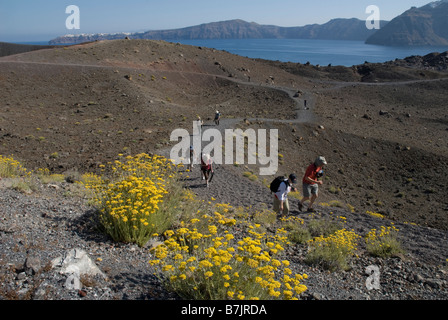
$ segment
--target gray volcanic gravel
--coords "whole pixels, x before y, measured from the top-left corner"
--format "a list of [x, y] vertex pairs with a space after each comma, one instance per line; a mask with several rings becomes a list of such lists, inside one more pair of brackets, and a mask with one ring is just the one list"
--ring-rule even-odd
[[[75, 184], [65, 183], [43, 185], [33, 194], [25, 194], [2, 186], [0, 194], [0, 299], [51, 300], [179, 300], [178, 295], [165, 291], [148, 262], [151, 258], [148, 246], [141, 248], [135, 245], [115, 243], [95, 229], [94, 209], [88, 205], [87, 200], [75, 195]], [[401, 300], [415, 299], [428, 300], [443, 300], [448, 298], [447, 270], [446, 258], [448, 254], [448, 232], [405, 224], [397, 223], [406, 251], [403, 256], [387, 259], [372, 258], [362, 253], [351, 262], [352, 270], [331, 273], [318, 267], [306, 265], [303, 261], [307, 248], [299, 245], [290, 247], [286, 253], [293, 271], [308, 274], [306, 282], [308, 289], [303, 295], [304, 300]], [[65, 254], [72, 249], [84, 250], [100, 270], [106, 275], [105, 279], [99, 276], [81, 279], [82, 289], [72, 289], [67, 284], [68, 277], [50, 266], [52, 260]], [[347, 227], [362, 235], [371, 228], [383, 225], [384, 221], [370, 216], [351, 213], [335, 208], [318, 208], [323, 218], [331, 213], [347, 217]], [[193, 171], [187, 181], [200, 198], [209, 199], [221, 185], [232, 183], [233, 168], [220, 167], [209, 189], [200, 187], [199, 171]], [[370, 290], [366, 286], [369, 275], [365, 272], [368, 266], [378, 266], [380, 278], [379, 288]], [[240, 198], [224, 193], [218, 201], [238, 205], [242, 205]], [[259, 185], [247, 181], [243, 186], [254, 192]], [[292, 214], [301, 217], [306, 221], [308, 216], [293, 209]], [[269, 192], [258, 194], [270, 197]], [[267, 203], [270, 198], [263, 198]]]

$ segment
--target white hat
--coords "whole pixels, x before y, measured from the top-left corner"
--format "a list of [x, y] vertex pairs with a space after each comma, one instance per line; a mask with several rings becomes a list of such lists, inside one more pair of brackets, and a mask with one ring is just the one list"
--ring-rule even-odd
[[202, 157], [203, 161], [206, 162], [210, 160], [210, 155], [208, 154], [203, 154]]
[[319, 156], [315, 161], [315, 164], [320, 167], [320, 166], [325, 165], [327, 165], [327, 161], [326, 160], [323, 156]]

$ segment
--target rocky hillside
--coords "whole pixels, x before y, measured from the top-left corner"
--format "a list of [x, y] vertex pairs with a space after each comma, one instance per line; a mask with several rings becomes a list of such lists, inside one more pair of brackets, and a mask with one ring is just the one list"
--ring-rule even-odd
[[368, 38], [366, 42], [368, 44], [392, 46], [443, 46], [448, 45], [448, 1], [442, 0], [427, 5], [419, 8], [414, 7], [394, 19], [383, 28]]
[[[418, 61], [430, 63], [430, 57], [416, 58], [413, 67], [369, 64], [352, 68], [289, 64], [244, 58], [219, 50], [148, 40], [115, 40], [35, 51], [0, 58], [0, 155], [12, 155], [32, 171], [41, 168], [70, 177], [86, 173], [102, 173], [102, 165], [117, 159], [117, 154], [132, 155], [140, 153], [168, 154], [177, 141], [171, 141], [170, 136], [174, 129], [192, 130], [192, 124], [199, 114], [204, 121], [204, 129], [278, 129], [279, 175], [294, 172], [300, 177], [309, 163], [322, 153], [328, 160], [316, 215], [298, 212], [296, 198], [291, 198], [291, 215], [309, 222], [316, 218], [346, 217], [346, 227], [364, 235], [372, 229], [393, 223], [400, 229], [400, 238], [406, 251], [404, 255], [384, 260], [371, 257], [362, 252], [349, 271], [330, 274], [325, 270], [303, 263], [308, 244], [295, 246], [286, 253], [296, 271], [309, 274], [307, 299], [447, 299], [446, 271], [448, 216], [447, 185], [448, 155], [446, 94], [448, 87], [447, 71], [418, 67]], [[0, 293], [4, 299], [99, 299], [142, 299], [164, 300], [178, 298], [164, 291], [148, 265], [149, 249], [114, 243], [99, 232], [92, 223], [93, 209], [71, 178], [58, 183], [37, 184], [32, 195], [23, 194], [7, 178], [0, 181]], [[272, 205], [272, 197], [266, 185], [274, 177], [258, 175], [260, 165], [236, 164], [215, 166], [215, 176], [209, 188], [205, 187], [197, 167], [182, 182], [202, 200], [241, 206]], [[61, 270], [67, 257], [73, 257], [73, 249], [83, 257], [85, 252], [106, 277], [83, 279], [82, 290], [72, 290]], [[381, 290], [369, 290], [366, 286], [366, 266], [375, 265], [381, 268]], [[213, 115], [218, 109], [224, 117], [218, 127], [213, 124]], [[444, 58], [435, 56], [434, 63]]]
[[0, 57], [12, 55], [37, 50], [52, 48], [54, 48], [54, 46], [32, 45], [26, 45], [1, 42], [0, 43]]

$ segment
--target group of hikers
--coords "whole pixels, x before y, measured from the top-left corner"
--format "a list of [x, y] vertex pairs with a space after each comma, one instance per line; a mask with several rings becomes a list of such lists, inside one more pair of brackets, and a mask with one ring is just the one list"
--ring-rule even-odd
[[[321, 179], [323, 175], [323, 167], [328, 164], [326, 160], [323, 156], [319, 156], [315, 161], [308, 166], [302, 180], [302, 190], [303, 196], [298, 205], [299, 211], [303, 211], [303, 209], [305, 202], [310, 201], [306, 212], [315, 212], [314, 204], [319, 195], [319, 185], [323, 184]], [[278, 177], [271, 183], [270, 188], [273, 194], [273, 209], [278, 215], [285, 216], [289, 214], [290, 208], [288, 198], [288, 193], [297, 191], [296, 187], [292, 186], [298, 182], [297, 176], [294, 174], [290, 174], [288, 178], [282, 177]], [[205, 181], [207, 188], [214, 175], [213, 162], [209, 154], [201, 153], [200, 159], [201, 161], [201, 179]], [[193, 162], [196, 155], [192, 145], [190, 148], [190, 163], [189, 168], [191, 172], [193, 168]]]
[[[319, 195], [319, 185], [323, 184], [321, 179], [323, 175], [323, 167], [328, 164], [326, 160], [323, 156], [319, 156], [307, 168], [302, 180], [302, 190], [303, 196], [298, 205], [299, 211], [303, 211], [304, 205], [305, 202], [309, 201], [307, 212], [315, 212], [314, 204]], [[271, 183], [270, 188], [273, 195], [273, 209], [278, 215], [286, 216], [289, 214], [290, 208], [288, 199], [288, 195], [291, 191], [296, 192], [297, 188], [292, 186], [298, 182], [297, 176], [294, 174], [290, 174], [288, 178], [284, 177], [278, 177]], [[207, 188], [214, 175], [213, 162], [209, 154], [200, 153], [201, 169], [201, 179], [205, 181]], [[194, 160], [197, 157], [193, 146], [190, 146], [189, 165], [189, 170], [192, 172]], [[221, 115], [220, 111], [216, 111], [214, 121], [215, 125], [219, 125]], [[198, 115], [198, 122], [202, 128], [203, 122]]]
[[[319, 194], [319, 185], [323, 184], [321, 179], [323, 175], [323, 168], [327, 163], [326, 159], [322, 156], [318, 156], [315, 161], [308, 166], [302, 180], [302, 188], [303, 196], [298, 205], [299, 211], [303, 211], [304, 203], [310, 201], [306, 212], [315, 212], [314, 204]], [[273, 194], [274, 200], [273, 208], [276, 213], [283, 216], [287, 216], [290, 210], [288, 198], [288, 193], [297, 191], [297, 188], [292, 186], [298, 182], [296, 174], [290, 174], [288, 178], [282, 177], [278, 177], [272, 182], [270, 187]]]

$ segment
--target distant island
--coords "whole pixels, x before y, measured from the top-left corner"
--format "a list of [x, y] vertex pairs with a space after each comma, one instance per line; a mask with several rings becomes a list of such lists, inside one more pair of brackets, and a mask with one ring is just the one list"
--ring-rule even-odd
[[366, 43], [370, 44], [390, 46], [439, 46], [448, 45], [448, 0], [443, 0], [430, 3], [422, 7], [418, 8], [414, 7], [394, 19], [383, 28], [372, 35], [367, 39]]
[[[369, 30], [366, 26], [365, 21], [354, 18], [352, 19], [334, 19], [324, 24], [314, 24], [301, 27], [283, 27], [271, 25], [261, 25], [254, 22], [247, 22], [239, 19], [219, 22], [208, 23], [190, 27], [168, 30], [158, 30], [136, 33], [94, 34], [68, 35], [59, 37], [50, 41], [49, 45], [66, 44], [73, 44], [92, 41], [125, 39], [127, 37], [133, 39], [164, 40], [170, 41], [181, 40], [235, 39], [309, 39], [332, 40], [343, 40], [364, 41], [376, 32], [376, 30]], [[388, 21], [381, 21], [379, 26], [383, 27], [387, 25]]]
[[248, 22], [239, 19], [226, 21], [208, 23], [184, 28], [167, 30], [155, 30], [137, 33], [92, 34], [66, 35], [50, 40], [49, 45], [74, 44], [103, 40], [114, 40], [127, 38], [136, 39], [161, 40], [171, 41], [182, 40], [238, 39], [302, 39], [363, 41], [367, 44], [390, 46], [441, 46], [448, 45], [448, 0], [439, 0], [419, 8], [413, 7], [391, 21], [380, 21], [380, 29], [368, 29], [364, 20], [354, 18], [350, 19], [333, 19], [324, 24], [313, 24], [300, 27], [283, 27], [272, 25], [263, 25], [253, 22]]

